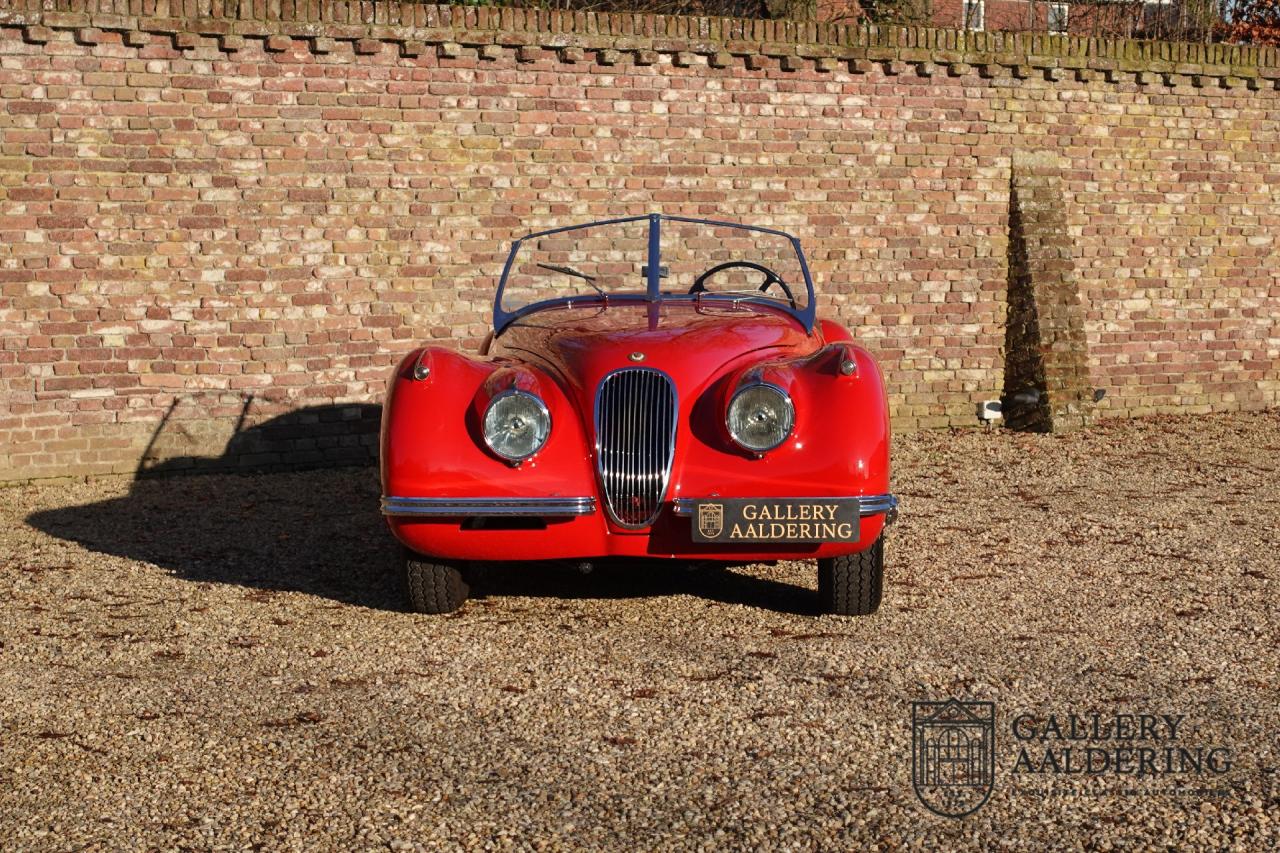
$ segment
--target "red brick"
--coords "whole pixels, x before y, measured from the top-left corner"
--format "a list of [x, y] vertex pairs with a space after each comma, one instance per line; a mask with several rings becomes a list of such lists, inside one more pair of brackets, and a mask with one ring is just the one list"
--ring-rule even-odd
[[[1077, 76], [1031, 56], [876, 55], [771, 48], [770, 57], [726, 40], [733, 53], [707, 53], [706, 44], [628, 36], [617, 42], [524, 32], [490, 46], [413, 29], [421, 44], [319, 26], [296, 38], [268, 23], [251, 38], [84, 33], [74, 42], [77, 25], [4, 30], [0, 135], [0, 303], [13, 306], [0, 350], [0, 475], [51, 476], [91, 465], [127, 471], [176, 396], [175, 421], [226, 424], [250, 392], [278, 413], [341, 401], [377, 402], [393, 363], [418, 340], [433, 340], [473, 351], [487, 330], [487, 301], [510, 240], [530, 229], [657, 209], [775, 225], [799, 234], [809, 251], [824, 313], [842, 321], [881, 359], [898, 428], [975, 423], [973, 404], [1002, 390], [1011, 151], [1046, 148], [1060, 153], [1064, 222], [1037, 250], [1037, 271], [1053, 277], [1072, 269], [1081, 293], [1091, 383], [1109, 389], [1102, 412], [1113, 415], [1276, 406], [1280, 387], [1274, 305], [1280, 294], [1274, 261], [1280, 222], [1280, 96], [1270, 67], [1259, 90], [1202, 66], [1147, 70], [1096, 63]], [[1058, 366], [1060, 339], [1047, 342], [1046, 366]]]

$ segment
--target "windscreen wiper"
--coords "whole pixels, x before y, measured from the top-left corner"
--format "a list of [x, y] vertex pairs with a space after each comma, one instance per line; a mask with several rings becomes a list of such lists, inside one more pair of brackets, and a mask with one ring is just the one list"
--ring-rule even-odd
[[607, 295], [599, 286], [595, 284], [595, 277], [572, 268], [571, 267], [535, 262], [535, 265], [545, 269], [585, 280], [598, 294], [607, 300]]
[[595, 282], [595, 277], [569, 267], [538, 262], [537, 261], [536, 266], [552, 271], [580, 278], [589, 282]]

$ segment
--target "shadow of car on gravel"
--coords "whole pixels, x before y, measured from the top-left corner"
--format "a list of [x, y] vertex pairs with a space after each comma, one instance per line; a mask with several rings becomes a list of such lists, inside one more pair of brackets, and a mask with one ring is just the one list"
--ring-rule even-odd
[[32, 513], [26, 522], [41, 531], [98, 552], [154, 564], [190, 581], [235, 584], [257, 589], [297, 591], [369, 607], [399, 609], [402, 599], [397, 576], [390, 569], [396, 551], [378, 511], [379, 488], [374, 460], [380, 407], [373, 405], [334, 405], [303, 408], [233, 433], [219, 456], [182, 456], [151, 462], [151, 452], [168, 419], [160, 423], [125, 495], [78, 506], [61, 507]]
[[[400, 548], [388, 531], [379, 510], [380, 487], [374, 462], [380, 406], [363, 404], [307, 407], [234, 433], [217, 457], [179, 457], [140, 466], [125, 495], [91, 503], [34, 512], [26, 521], [38, 530], [95, 551], [157, 565], [192, 582], [234, 584], [261, 590], [294, 591], [368, 608], [402, 610], [407, 607]], [[692, 569], [686, 564], [654, 560], [604, 563], [587, 576], [563, 564], [480, 565], [467, 572], [474, 597], [524, 596], [569, 599], [614, 599], [687, 594], [711, 600], [793, 613], [816, 613], [815, 591], [718, 567]]]

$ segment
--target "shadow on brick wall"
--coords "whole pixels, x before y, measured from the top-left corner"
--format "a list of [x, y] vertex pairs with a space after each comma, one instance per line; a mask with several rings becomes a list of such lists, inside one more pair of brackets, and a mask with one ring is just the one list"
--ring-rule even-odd
[[[26, 518], [34, 528], [94, 551], [159, 566], [191, 582], [233, 584], [255, 589], [303, 593], [374, 609], [405, 610], [401, 550], [387, 529], [379, 511], [380, 486], [370, 452], [355, 452], [368, 442], [350, 438], [377, 434], [379, 406], [315, 406], [286, 414], [249, 429], [235, 431], [221, 456], [170, 458], [142, 465], [125, 495], [92, 503], [41, 511]], [[607, 564], [586, 577], [562, 564], [487, 565], [472, 571], [474, 607], [485, 607], [483, 599], [516, 596], [550, 599], [618, 599], [687, 594], [706, 599], [791, 613], [815, 613], [818, 599], [811, 589], [722, 568], [689, 569], [686, 564], [657, 561]], [[284, 469], [297, 464], [325, 465], [308, 470]]]
[[[381, 407], [373, 404], [335, 404], [305, 407], [273, 418], [249, 428], [242, 428], [255, 401], [251, 395], [244, 400], [240, 416], [220, 453], [210, 456], [181, 453], [183, 445], [200, 444], [200, 439], [191, 435], [190, 422], [172, 418], [178, 404], [177, 400], [156, 426], [139, 462], [135, 477], [141, 479], [184, 473], [193, 473], [295, 470], [306, 468], [376, 464]], [[199, 427], [206, 422], [195, 421]]]

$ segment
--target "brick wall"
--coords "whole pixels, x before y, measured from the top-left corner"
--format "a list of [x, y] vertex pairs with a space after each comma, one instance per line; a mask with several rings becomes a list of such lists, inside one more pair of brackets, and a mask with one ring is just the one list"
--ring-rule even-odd
[[383, 382], [397, 355], [420, 339], [473, 348], [487, 329], [487, 308], [505, 245], [522, 231], [601, 216], [659, 211], [728, 217], [793, 229], [808, 246], [825, 313], [845, 321], [883, 359], [898, 429], [974, 423], [974, 403], [1002, 392], [1011, 159], [1019, 151], [1056, 153], [1093, 383], [1108, 390], [1101, 416], [1273, 407], [1279, 391], [1280, 67], [1275, 51], [919, 30], [880, 31], [788, 23], [452, 9], [384, 3], [246, 3], [149, 0], [0, 0], [0, 480], [133, 471], [144, 452], [160, 466], [199, 466], [231, 445], [259, 464], [351, 458], [367, 452]]

